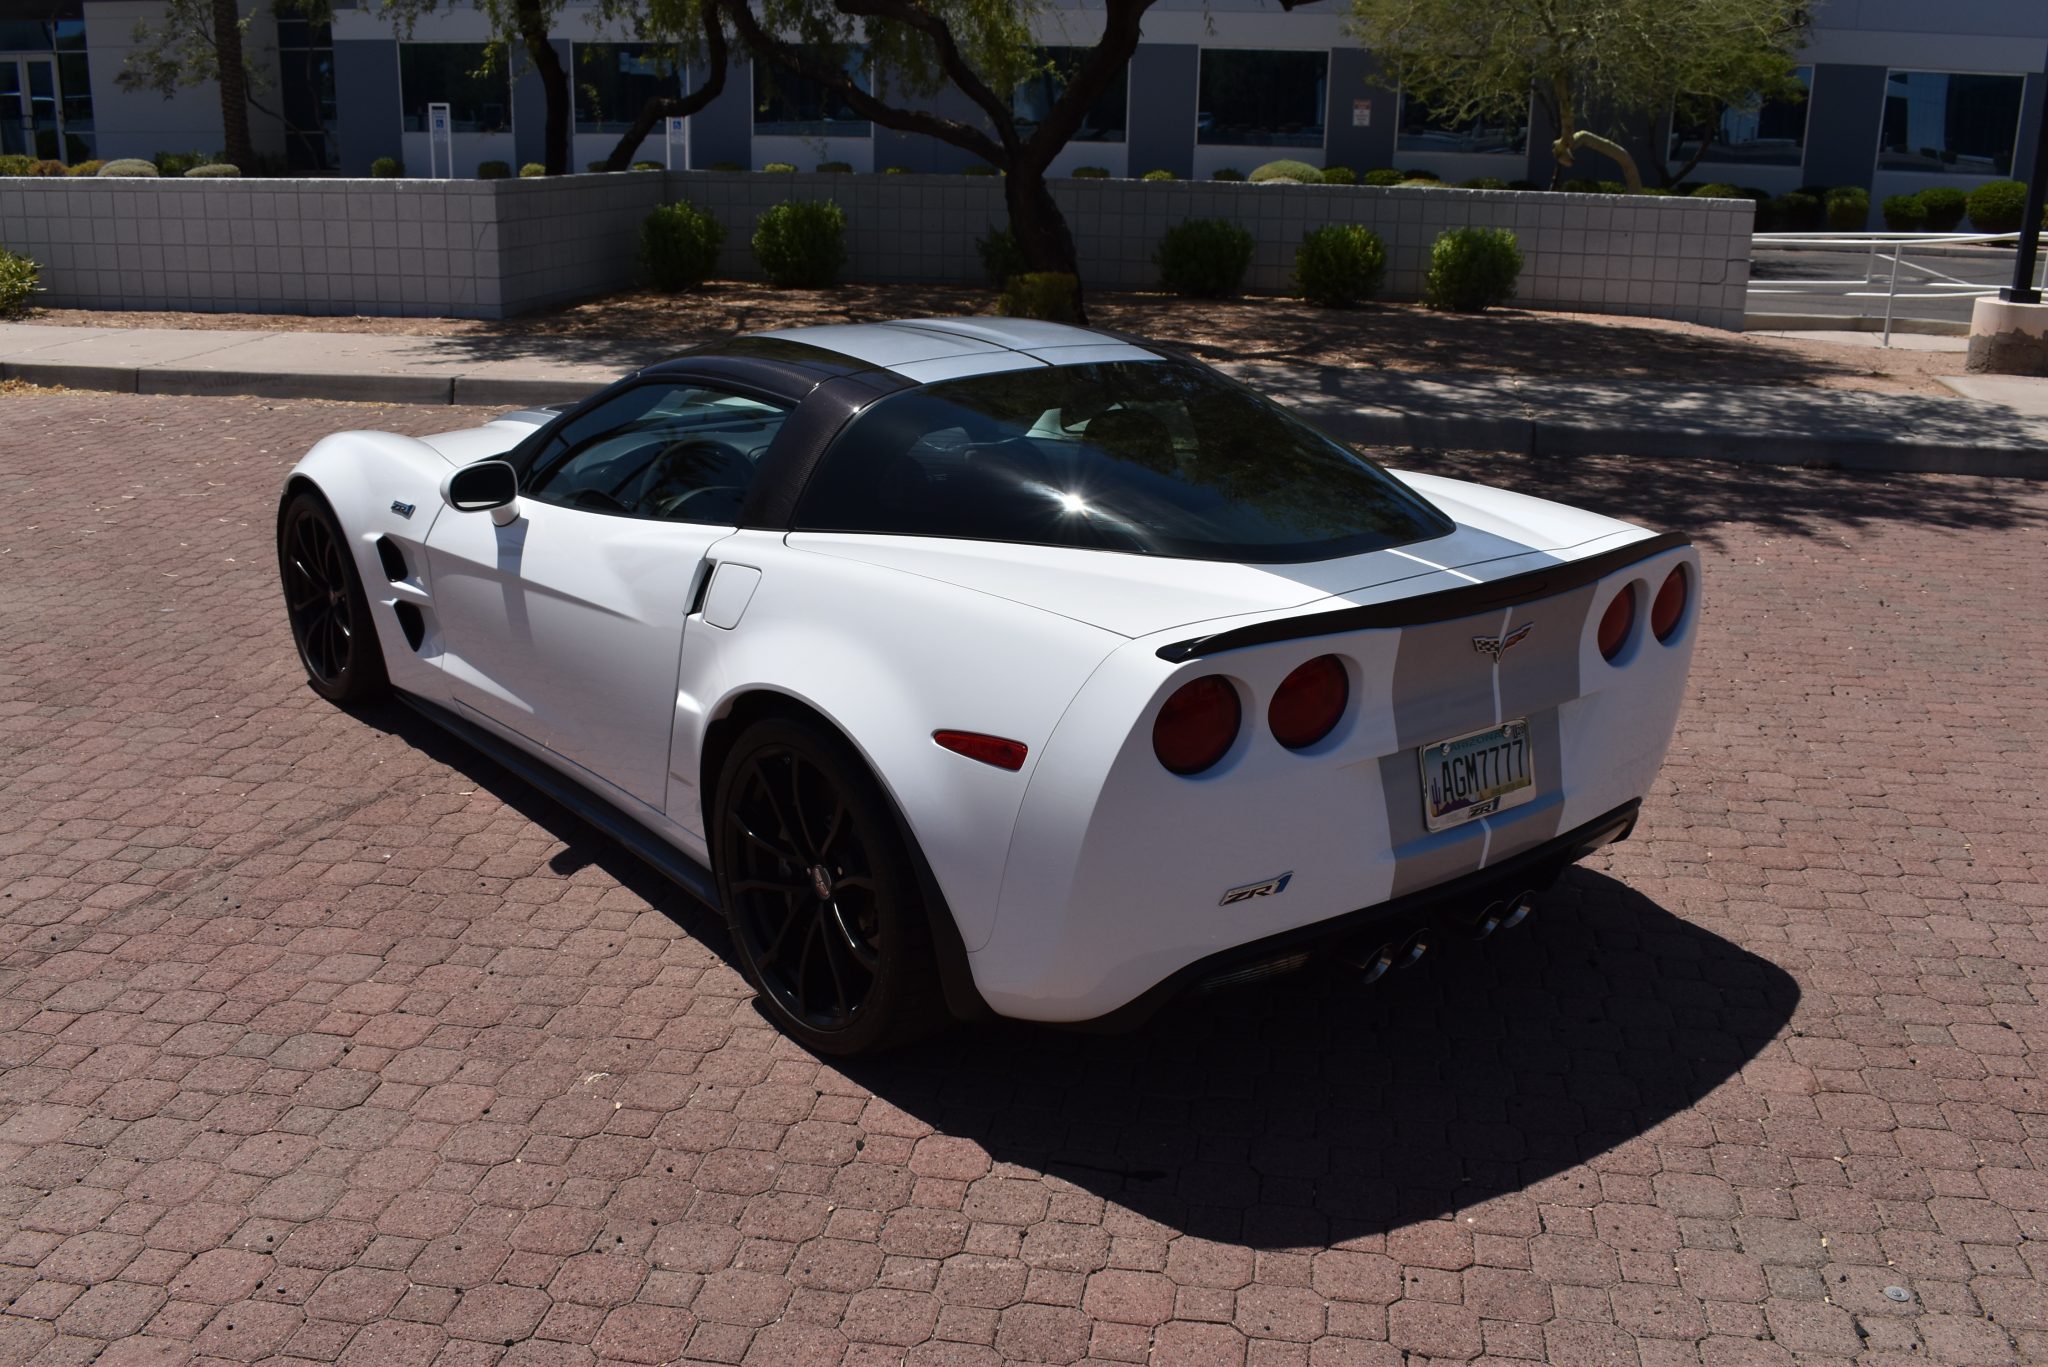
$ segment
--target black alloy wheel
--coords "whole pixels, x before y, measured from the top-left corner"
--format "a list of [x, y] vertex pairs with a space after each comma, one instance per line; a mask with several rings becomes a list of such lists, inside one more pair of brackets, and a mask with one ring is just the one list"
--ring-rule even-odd
[[314, 691], [333, 701], [358, 701], [374, 695], [386, 684], [384, 665], [364, 590], [348, 549], [331, 511], [316, 495], [301, 491], [289, 501], [278, 524], [280, 569], [293, 639]]
[[851, 1055], [907, 1042], [944, 1019], [922, 896], [885, 795], [847, 744], [820, 725], [801, 718], [777, 718], [751, 727], [729, 753], [718, 788], [717, 865], [721, 889], [741, 965], [771, 1018], [788, 1033], [822, 1054]]

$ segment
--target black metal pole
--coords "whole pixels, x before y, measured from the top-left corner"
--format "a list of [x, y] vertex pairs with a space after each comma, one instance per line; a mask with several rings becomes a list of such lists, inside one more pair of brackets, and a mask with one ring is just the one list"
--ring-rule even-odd
[[2033, 172], [2028, 184], [2012, 286], [2000, 291], [2000, 297], [2010, 303], [2040, 304], [2043, 296], [2033, 285], [2038, 242], [2043, 219], [2044, 195], [2048, 195], [2048, 72], [2041, 77], [2042, 104], [2036, 129], [2036, 142]]

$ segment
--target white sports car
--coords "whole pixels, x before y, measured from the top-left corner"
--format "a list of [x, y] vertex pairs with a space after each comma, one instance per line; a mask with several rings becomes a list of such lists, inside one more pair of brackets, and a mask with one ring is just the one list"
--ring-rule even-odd
[[339, 702], [394, 690], [625, 842], [727, 915], [739, 963], [782, 1028], [820, 1052], [857, 1053], [978, 1013], [1059, 1022], [1135, 1022], [1178, 991], [1239, 983], [1339, 955], [1372, 979], [1419, 956], [1447, 924], [1481, 935], [1516, 920], [1570, 861], [1629, 834], [1673, 732], [1696, 632], [1699, 561], [1686, 539], [1484, 486], [1381, 469], [1248, 389], [1166, 347], [1099, 332], [1016, 319], [935, 319], [761, 333], [708, 346], [638, 372], [582, 403], [425, 438], [353, 431], [324, 438], [289, 475], [277, 526], [290, 625], [314, 689]]

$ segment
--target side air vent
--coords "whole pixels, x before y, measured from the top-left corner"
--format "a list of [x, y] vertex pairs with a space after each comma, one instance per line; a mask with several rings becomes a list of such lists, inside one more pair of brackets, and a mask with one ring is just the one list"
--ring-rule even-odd
[[411, 603], [401, 602], [394, 605], [394, 610], [409, 647], [415, 651], [419, 650], [424, 638], [425, 626], [423, 614], [417, 606]]
[[389, 536], [379, 536], [375, 545], [382, 568], [388, 579], [394, 583], [402, 581], [409, 577], [409, 571], [402, 550]]

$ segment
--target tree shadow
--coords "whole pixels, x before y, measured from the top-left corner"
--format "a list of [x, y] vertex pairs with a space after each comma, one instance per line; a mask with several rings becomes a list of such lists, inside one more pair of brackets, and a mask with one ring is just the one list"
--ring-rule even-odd
[[[1368, 989], [1338, 967], [1298, 974], [1263, 987], [1181, 999], [1132, 1034], [1101, 1035], [1005, 1021], [962, 1027], [898, 1054], [830, 1066], [941, 1133], [976, 1141], [999, 1163], [1056, 1177], [1180, 1232], [1256, 1247], [1326, 1246], [1519, 1193], [1638, 1136], [1698, 1103], [1778, 1036], [1800, 998], [1793, 978], [1771, 963], [1681, 919], [1612, 878], [1582, 867], [1566, 873], [1526, 925], [1479, 944], [1442, 939], [1426, 960]], [[573, 813], [416, 713], [394, 703], [355, 714], [447, 765], [564, 843], [558, 872], [595, 865], [730, 964], [724, 920]]]

